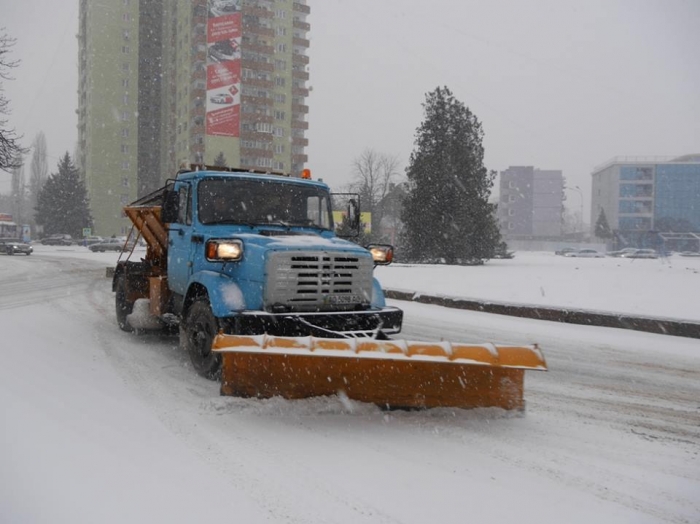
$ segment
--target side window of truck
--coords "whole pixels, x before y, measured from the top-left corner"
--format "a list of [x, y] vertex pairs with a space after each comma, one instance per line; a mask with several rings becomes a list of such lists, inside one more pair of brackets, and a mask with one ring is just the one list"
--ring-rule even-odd
[[189, 185], [183, 185], [179, 190], [179, 204], [178, 223], [189, 225], [191, 225], [192, 220], [191, 201], [190, 196]]

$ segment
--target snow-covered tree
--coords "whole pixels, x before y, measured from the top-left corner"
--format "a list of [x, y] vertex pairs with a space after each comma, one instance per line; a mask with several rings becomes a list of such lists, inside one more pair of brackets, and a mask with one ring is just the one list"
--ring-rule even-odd
[[494, 205], [488, 201], [496, 173], [484, 167], [483, 129], [476, 116], [445, 87], [438, 88], [426, 96], [424, 106], [424, 119], [416, 133], [415, 146], [407, 169], [408, 191], [403, 207], [402, 218], [405, 227], [402, 239], [402, 248], [407, 258], [416, 261], [471, 264], [492, 258], [501, 238], [494, 215]]
[[227, 161], [222, 151], [217, 156], [214, 161], [214, 166], [219, 167], [227, 167]]
[[612, 231], [607, 220], [605, 213], [603, 209], [601, 209], [595, 227], [595, 237], [603, 239], [609, 239], [613, 237]]
[[68, 152], [58, 163], [58, 173], [50, 175], [40, 191], [38, 196], [35, 219], [37, 223], [44, 226], [44, 233], [48, 235], [61, 233], [70, 234], [76, 238], [82, 237], [82, 228], [91, 227], [93, 220], [90, 210], [86, 187]]

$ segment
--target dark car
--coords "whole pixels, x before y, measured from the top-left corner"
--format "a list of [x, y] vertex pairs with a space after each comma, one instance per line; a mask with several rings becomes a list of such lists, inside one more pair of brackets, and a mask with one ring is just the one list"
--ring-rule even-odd
[[46, 245], [60, 245], [64, 246], [73, 245], [74, 241], [71, 235], [67, 234], [56, 234], [41, 240], [41, 244]]
[[109, 251], [120, 252], [123, 250], [124, 244], [124, 239], [109, 238], [102, 242], [95, 243], [88, 246], [88, 250], [89, 249], [94, 252], [105, 252]]
[[33, 251], [32, 246], [28, 244], [16, 239], [2, 238], [0, 241], [0, 252], [3, 252], [9, 255], [21, 254], [30, 255]]

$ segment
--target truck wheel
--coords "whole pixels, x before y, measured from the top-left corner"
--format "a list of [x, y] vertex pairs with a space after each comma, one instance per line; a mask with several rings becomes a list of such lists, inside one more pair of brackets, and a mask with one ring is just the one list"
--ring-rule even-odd
[[218, 321], [211, 310], [208, 300], [200, 298], [194, 302], [187, 312], [184, 324], [180, 330], [180, 340], [183, 347], [188, 353], [195, 369], [201, 376], [211, 379], [218, 379], [221, 363], [221, 356], [211, 350], [213, 340], [219, 329]]
[[132, 313], [133, 309], [134, 303], [127, 299], [125, 276], [123, 274], [117, 277], [116, 286], [116, 296], [115, 301], [117, 322], [121, 330], [128, 332], [133, 332], [133, 327], [128, 323], [127, 316]]

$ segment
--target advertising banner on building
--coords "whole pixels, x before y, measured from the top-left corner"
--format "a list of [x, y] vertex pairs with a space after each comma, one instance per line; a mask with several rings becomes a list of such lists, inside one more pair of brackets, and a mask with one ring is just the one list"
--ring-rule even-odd
[[241, 41], [242, 24], [240, 0], [208, 0], [207, 41], [207, 89], [206, 112], [206, 135], [240, 137]]

